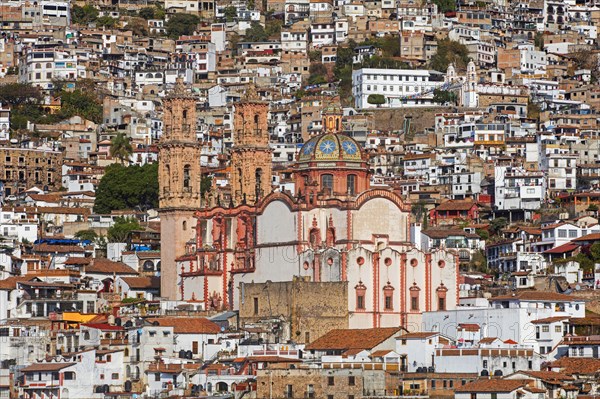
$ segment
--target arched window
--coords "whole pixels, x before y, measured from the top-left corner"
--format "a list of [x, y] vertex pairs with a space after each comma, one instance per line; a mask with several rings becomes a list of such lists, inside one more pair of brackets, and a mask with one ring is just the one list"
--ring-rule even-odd
[[347, 194], [350, 195], [355, 195], [356, 191], [356, 175], [352, 174], [347, 176]]
[[187, 221], [183, 221], [182, 224], [182, 228], [185, 232], [187, 229]]
[[254, 123], [255, 135], [260, 135], [259, 120], [259, 116], [260, 115], [256, 114], [254, 116]]
[[386, 285], [383, 289], [384, 295], [384, 310], [388, 311], [392, 311], [394, 308], [393, 303], [393, 299], [394, 287], [392, 287], [389, 281], [388, 281]]
[[183, 171], [183, 185], [184, 189], [189, 189], [190, 187], [190, 165], [185, 165]]
[[411, 300], [410, 305], [410, 311], [414, 312], [418, 312], [419, 310], [420, 288], [415, 284], [417, 283], [413, 283], [413, 286], [409, 289], [410, 291], [410, 296]]
[[186, 122], [188, 117], [188, 115], [187, 110], [183, 110], [182, 115], [183, 121]]
[[446, 309], [446, 298], [448, 289], [445, 287], [443, 283], [441, 283], [439, 287], [436, 290], [437, 295], [438, 299], [438, 311], [445, 311]]
[[165, 165], [165, 168], [166, 176], [169, 177], [165, 179], [165, 182], [163, 190], [165, 195], [169, 194], [170, 184], [170, 175], [171, 177], [170, 170], [170, 165], [166, 164], [168, 165]]
[[333, 175], [329, 174], [323, 174], [321, 177], [321, 187], [322, 189], [328, 191], [330, 194], [333, 190]]
[[263, 172], [261, 168], [257, 168], [255, 172], [255, 185], [256, 197], [257, 199], [261, 197], [262, 197], [262, 176]]
[[356, 298], [356, 311], [364, 311], [366, 308], [366, 286], [361, 282], [363, 281], [359, 281], [358, 285], [355, 286]]

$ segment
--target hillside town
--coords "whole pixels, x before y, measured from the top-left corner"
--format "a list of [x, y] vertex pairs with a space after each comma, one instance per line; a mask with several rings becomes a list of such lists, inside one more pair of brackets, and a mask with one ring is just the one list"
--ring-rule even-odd
[[133, 398], [330, 399], [591, 399], [600, 395], [600, 47], [600, 5], [591, 0], [0, 0], [0, 399], [129, 399]]

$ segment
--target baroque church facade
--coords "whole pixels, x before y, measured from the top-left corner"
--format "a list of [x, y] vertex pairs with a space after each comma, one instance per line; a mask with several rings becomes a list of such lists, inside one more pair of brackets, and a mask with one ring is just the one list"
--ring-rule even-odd
[[[193, 115], [190, 99], [179, 85], [165, 104], [170, 110], [165, 113], [165, 134], [160, 148], [161, 226], [162, 295], [173, 300], [192, 300], [204, 302], [207, 308], [238, 309], [240, 293], [245, 283], [291, 281], [295, 276], [318, 282], [348, 282], [349, 328], [404, 326], [411, 329], [418, 329], [422, 312], [455, 308], [458, 302], [458, 262], [454, 253], [444, 250], [427, 253], [413, 247], [410, 238], [410, 206], [395, 192], [386, 188], [371, 188], [366, 155], [357, 142], [341, 133], [341, 109], [332, 104], [323, 113], [323, 133], [307, 141], [299, 151], [294, 172], [296, 194], [271, 190], [271, 155], [267, 125], [268, 105], [251, 89], [235, 107], [234, 133], [236, 140], [231, 155], [231, 200], [228, 204], [200, 208], [199, 148], [193, 144], [192, 134], [184, 133], [185, 121]], [[188, 164], [195, 158], [187, 156], [197, 150], [196, 165]]]

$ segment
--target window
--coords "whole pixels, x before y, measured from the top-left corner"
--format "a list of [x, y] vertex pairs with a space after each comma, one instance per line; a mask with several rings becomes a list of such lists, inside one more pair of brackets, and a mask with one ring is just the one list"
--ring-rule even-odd
[[254, 315], [258, 315], [259, 313], [259, 299], [258, 297], [254, 297], [253, 299], [254, 309]]
[[189, 189], [190, 187], [190, 165], [185, 165], [183, 171], [183, 188], [185, 189]]
[[487, 360], [483, 360], [483, 361], [482, 365], [483, 369], [487, 369], [488, 365], [488, 361]]
[[154, 376], [154, 381], [156, 382], [160, 381], [160, 373], [155, 373]]
[[417, 311], [419, 310], [418, 297], [411, 297], [411, 311]]
[[357, 309], [359, 309], [364, 310], [365, 308], [364, 299], [364, 295], [358, 295], [357, 298]]
[[547, 333], [549, 332], [549, 325], [543, 325], [542, 328], [542, 332]]
[[74, 380], [76, 379], [76, 375], [75, 372], [68, 371], [63, 374], [64, 380]]
[[555, 326], [555, 332], [557, 333], [561, 333], [562, 331], [562, 327], [560, 325], [556, 325], [558, 326]]
[[559, 229], [561, 230], [558, 230], [558, 237], [561, 238], [566, 238], [567, 236], [567, 230], [563, 229]]
[[497, 399], [497, 393], [491, 393], [491, 399]]
[[334, 386], [334, 378], [333, 376], [329, 376], [328, 379], [328, 386]]
[[353, 376], [349, 376], [348, 379], [348, 385], [351, 386], [355, 386], [355, 377]]
[[111, 378], [112, 379], [114, 380], [119, 379], [119, 374], [117, 373], [112, 373]]
[[356, 191], [356, 175], [348, 175], [347, 178], [347, 193], [350, 195], [354, 195]]
[[292, 398], [293, 396], [293, 385], [287, 384], [285, 390], [285, 398]]
[[445, 298], [440, 297], [439, 299], [438, 297], [438, 310], [441, 311], [447, 310], [446, 309], [446, 305]]
[[569, 230], [569, 238], [577, 238], [577, 230]]
[[329, 174], [325, 174], [321, 176], [321, 185], [323, 190], [327, 190], [332, 193], [333, 187], [333, 175]]
[[385, 298], [385, 310], [393, 310], [393, 298], [391, 295], [389, 296], [386, 295]]

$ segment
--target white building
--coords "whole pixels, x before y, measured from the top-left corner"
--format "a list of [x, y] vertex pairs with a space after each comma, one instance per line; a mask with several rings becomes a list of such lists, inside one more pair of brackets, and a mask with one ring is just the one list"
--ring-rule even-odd
[[521, 210], [525, 212], [525, 218], [529, 220], [533, 211], [539, 209], [545, 197], [545, 180], [543, 172], [533, 172], [527, 171], [520, 167], [507, 165], [496, 165], [495, 170], [495, 205], [498, 210]]
[[423, 106], [432, 105], [433, 91], [437, 88], [441, 88], [444, 84], [444, 74], [434, 71], [422, 70], [362, 68], [354, 71], [352, 77], [353, 93], [355, 97], [355, 107], [360, 108], [375, 108], [379, 105], [369, 104], [368, 99], [371, 94], [384, 96], [385, 102], [381, 107], [393, 108], [407, 106]]
[[23, 83], [28, 83], [46, 90], [53, 89], [53, 80], [61, 80], [74, 81], [80, 78], [85, 78], [86, 74], [86, 68], [82, 65], [78, 65], [78, 60], [76, 55], [72, 55], [65, 51], [53, 50], [33, 50], [27, 52], [20, 65], [19, 74], [19, 81]]

